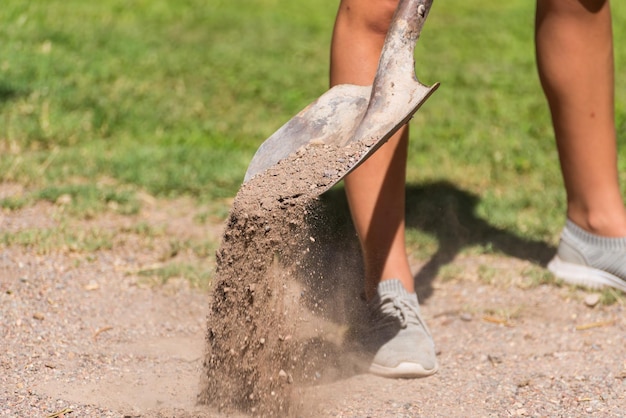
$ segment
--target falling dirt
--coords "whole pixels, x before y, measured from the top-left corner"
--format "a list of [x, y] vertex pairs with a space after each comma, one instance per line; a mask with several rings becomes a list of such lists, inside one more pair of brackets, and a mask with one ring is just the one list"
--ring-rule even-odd
[[317, 322], [322, 325], [325, 313], [319, 296], [322, 289], [309, 286], [322, 271], [323, 266], [312, 262], [317, 251], [311, 251], [318, 240], [329, 242], [324, 236], [319, 236], [326, 222], [321, 216], [319, 195], [342, 177], [369, 148], [364, 144], [356, 143], [338, 150], [334, 145], [309, 144], [293, 155], [243, 185], [235, 198], [217, 257], [217, 274], [212, 295], [207, 334], [208, 349], [205, 360], [206, 382], [200, 401], [222, 409], [237, 409], [263, 416], [292, 414], [298, 407], [292, 396], [302, 386], [319, 378], [330, 349], [341, 345], [341, 329], [324, 330], [322, 326], [306, 327], [310, 315], [318, 316]]

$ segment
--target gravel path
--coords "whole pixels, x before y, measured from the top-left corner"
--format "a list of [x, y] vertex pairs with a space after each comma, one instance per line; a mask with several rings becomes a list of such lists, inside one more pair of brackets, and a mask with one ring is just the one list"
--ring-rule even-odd
[[[209, 292], [190, 286], [186, 280], [171, 280], [165, 284], [148, 283], [135, 273], [139, 268], [158, 261], [158, 255], [173, 235], [185, 240], [200, 228], [191, 221], [193, 209], [163, 203], [133, 218], [108, 215], [70, 225], [74, 228], [109, 227], [117, 234], [112, 248], [87, 253], [65, 248], [43, 252], [17, 244], [0, 246], [0, 417], [47, 417], [54, 413], [67, 417], [211, 417], [230, 416], [195, 405], [201, 370]], [[498, 282], [498, 271], [524, 271], [529, 262], [495, 255], [464, 255], [452, 261], [456, 270], [469, 271], [481, 265], [496, 266], [496, 278], [487, 283], [478, 279], [435, 280], [432, 295], [421, 302], [438, 347], [441, 370], [435, 376], [421, 380], [389, 380], [363, 374], [339, 374], [332, 370], [320, 370], [318, 383], [298, 390], [299, 415], [326, 417], [432, 417], [568, 416], [626, 417], [626, 324], [622, 299], [612, 305], [594, 304], [587, 292], [567, 287]], [[1, 214], [0, 229], [15, 232], [57, 225], [61, 222], [57, 206], [39, 204], [34, 207]], [[121, 232], [129, 229], [127, 223], [145, 222], [159, 226], [171, 218], [174, 210], [178, 223], [148, 246], [139, 245]], [[201, 228], [216, 235], [220, 228]]]

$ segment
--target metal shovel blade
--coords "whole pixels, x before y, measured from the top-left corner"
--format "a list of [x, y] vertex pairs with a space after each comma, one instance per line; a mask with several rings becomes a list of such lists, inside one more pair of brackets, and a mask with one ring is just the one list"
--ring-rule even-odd
[[339, 85], [332, 88], [300, 112], [280, 128], [259, 147], [249, 165], [244, 179], [244, 183], [256, 175], [263, 172], [310, 143], [344, 146], [357, 141], [367, 141], [370, 149], [327, 188], [333, 186], [371, 155], [401, 127], [408, 122], [419, 108], [438, 87], [437, 83], [430, 87], [421, 84], [416, 78], [415, 71], [414, 48], [433, 0], [400, 0], [387, 35], [374, 81], [371, 86], [360, 86], [348, 84]]

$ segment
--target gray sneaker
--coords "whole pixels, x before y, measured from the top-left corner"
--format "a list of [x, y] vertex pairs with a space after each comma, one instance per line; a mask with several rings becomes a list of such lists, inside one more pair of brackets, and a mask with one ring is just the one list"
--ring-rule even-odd
[[626, 238], [611, 238], [594, 235], [584, 230], [568, 220], [562, 233], [556, 256], [548, 265], [548, 269], [558, 278], [568, 283], [593, 288], [598, 288], [609, 286], [626, 292]]
[[382, 281], [378, 286], [377, 294], [368, 304], [369, 321], [357, 336], [361, 346], [371, 357], [369, 368], [370, 373], [385, 377], [398, 378], [413, 378], [429, 376], [435, 373], [438, 367], [433, 340], [427, 327], [421, 315], [418, 300], [416, 294], [407, 292], [399, 279]]

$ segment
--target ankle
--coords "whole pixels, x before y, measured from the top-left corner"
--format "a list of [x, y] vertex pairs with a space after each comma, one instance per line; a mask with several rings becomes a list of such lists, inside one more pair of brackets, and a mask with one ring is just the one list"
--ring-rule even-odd
[[606, 237], [626, 237], [626, 212], [624, 211], [616, 212], [612, 214], [593, 214], [588, 212], [582, 214], [570, 211], [568, 213], [568, 218], [576, 225], [586, 231], [595, 235]]
[[369, 281], [365, 289], [364, 295], [366, 300], [370, 300], [377, 294], [377, 290], [380, 283], [390, 280], [395, 280], [399, 282], [407, 293], [415, 293], [414, 283], [412, 277], [409, 278], [400, 276], [397, 277], [390, 277], [385, 279], [374, 281]]

